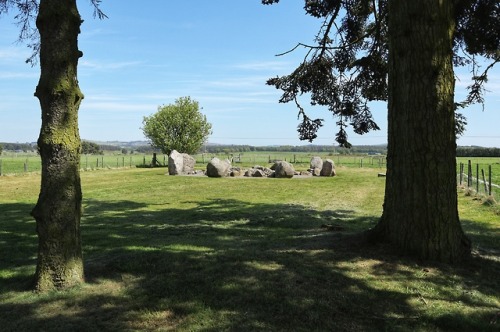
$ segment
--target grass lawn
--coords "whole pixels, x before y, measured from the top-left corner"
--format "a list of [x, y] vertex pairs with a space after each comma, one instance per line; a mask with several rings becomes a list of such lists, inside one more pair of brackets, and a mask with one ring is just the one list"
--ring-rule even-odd
[[39, 190], [39, 174], [0, 177], [0, 331], [496, 331], [500, 330], [500, 210], [459, 192], [459, 209], [464, 227], [474, 242], [474, 258], [466, 264], [452, 267], [435, 263], [419, 262], [395, 255], [388, 247], [361, 245], [350, 235], [373, 226], [381, 214], [385, 179], [377, 177], [378, 169], [337, 167], [338, 176], [333, 178], [300, 178], [286, 179], [234, 178], [214, 179], [201, 176], [167, 176], [164, 169], [101, 170], [82, 173], [84, 215], [82, 221], [86, 283], [70, 290], [41, 295], [29, 291], [37, 250], [35, 224], [29, 214], [36, 201]]

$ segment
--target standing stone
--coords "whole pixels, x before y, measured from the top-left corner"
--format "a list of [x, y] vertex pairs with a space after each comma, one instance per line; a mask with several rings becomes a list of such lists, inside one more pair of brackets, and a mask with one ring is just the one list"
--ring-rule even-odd
[[182, 174], [183, 170], [184, 163], [184, 159], [183, 155], [175, 150], [172, 150], [172, 151], [169, 156], [168, 161], [168, 167], [169, 175], [175, 175]]
[[188, 154], [184, 153], [180, 153], [174, 149], [169, 156], [168, 161], [168, 170], [170, 175], [193, 174], [194, 172], [194, 166], [196, 162], [194, 158]]
[[336, 174], [334, 162], [330, 159], [326, 159], [323, 163], [323, 164], [320, 175], [328, 177], [335, 176]]
[[310, 168], [312, 175], [316, 176], [320, 176], [321, 171], [323, 167], [323, 162], [322, 158], [318, 156], [315, 156], [311, 158], [310, 163]]
[[321, 157], [317, 156], [315, 156], [311, 158], [310, 163], [310, 168], [313, 169], [317, 168], [322, 169], [323, 165], [323, 161]]
[[196, 159], [188, 154], [184, 153], [182, 154], [183, 158], [183, 164], [182, 173], [185, 174], [193, 174], [194, 172], [194, 167], [196, 163]]
[[228, 177], [231, 169], [231, 165], [229, 161], [227, 160], [222, 161], [214, 156], [207, 165], [206, 174], [209, 177]]
[[294, 176], [295, 172], [293, 166], [289, 163], [285, 161], [279, 161], [275, 163], [271, 169], [274, 169], [275, 173], [274, 172], [274, 177], [279, 178], [291, 178]]

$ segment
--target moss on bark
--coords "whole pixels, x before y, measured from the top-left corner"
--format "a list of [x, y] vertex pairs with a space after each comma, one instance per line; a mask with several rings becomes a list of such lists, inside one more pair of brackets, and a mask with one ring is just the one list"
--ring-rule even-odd
[[38, 141], [42, 163], [42, 183], [38, 201], [32, 212], [36, 222], [39, 241], [37, 266], [35, 276], [35, 288], [39, 291], [67, 288], [84, 281], [80, 229], [81, 207], [82, 197], [79, 170], [81, 144], [78, 127], [78, 109], [83, 96], [79, 88], [77, 78], [77, 65], [81, 53], [78, 49], [77, 42], [81, 21], [76, 5], [76, 1], [41, 0], [37, 20], [37, 27], [40, 33], [41, 41], [40, 55], [41, 75], [35, 94], [40, 102], [42, 113], [42, 124]]

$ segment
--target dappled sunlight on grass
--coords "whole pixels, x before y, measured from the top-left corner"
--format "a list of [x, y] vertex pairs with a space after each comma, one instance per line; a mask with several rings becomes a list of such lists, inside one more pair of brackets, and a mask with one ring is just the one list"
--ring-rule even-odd
[[[380, 215], [384, 184], [376, 176], [376, 171], [348, 170], [336, 179], [309, 178], [296, 181], [255, 181], [251, 179], [216, 179], [166, 176], [158, 170], [139, 170], [84, 173], [84, 214], [82, 222], [86, 283], [71, 290], [43, 295], [32, 294], [29, 289], [34, 268], [37, 245], [33, 222], [28, 215], [34, 201], [0, 204], [0, 213], [7, 218], [0, 219], [0, 249], [11, 254], [0, 259], [0, 325], [16, 331], [42, 330], [185, 331], [233, 331], [278, 330], [287, 331], [458, 330], [486, 330], [492, 327], [490, 321], [499, 311], [499, 261], [478, 255], [469, 263], [455, 267], [414, 261], [395, 255], [387, 246], [372, 246], [359, 240], [356, 234], [375, 225]], [[472, 211], [463, 226], [474, 232], [474, 239], [492, 249], [499, 250], [494, 222], [475, 222]]]

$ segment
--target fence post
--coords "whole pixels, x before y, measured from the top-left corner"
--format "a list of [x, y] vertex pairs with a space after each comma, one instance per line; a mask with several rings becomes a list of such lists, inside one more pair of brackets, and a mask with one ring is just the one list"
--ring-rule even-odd
[[472, 184], [472, 171], [471, 160], [468, 160], [468, 172], [467, 187], [470, 187]]
[[484, 184], [485, 194], [489, 193], [488, 192], [487, 187], [487, 182], [486, 182], [484, 169], [481, 169], [483, 182]]
[[101, 160], [101, 168], [104, 168], [104, 158], [102, 155]]
[[85, 168], [87, 171], [88, 167], [88, 155], [86, 155], [85, 158]]
[[0, 160], [0, 176], [2, 176], [3, 175], [2, 170], [2, 164], [3, 160], [1, 158]]
[[489, 185], [489, 191], [488, 195], [491, 196], [492, 194], [492, 167], [493, 166], [489, 165], [489, 181], [488, 179]]
[[476, 193], [479, 193], [479, 164], [476, 164]]
[[143, 156], [143, 166], [147, 165], [146, 164], [146, 158], [147, 157]]
[[116, 167], [117, 168], [119, 168], [119, 159], [117, 156]]
[[460, 163], [460, 180], [459, 182], [460, 186], [461, 186], [463, 182], [463, 178], [464, 164], [462, 163]]
[[124, 168], [125, 167], [124, 164], [124, 159], [126, 158], [122, 157], [122, 167]]

